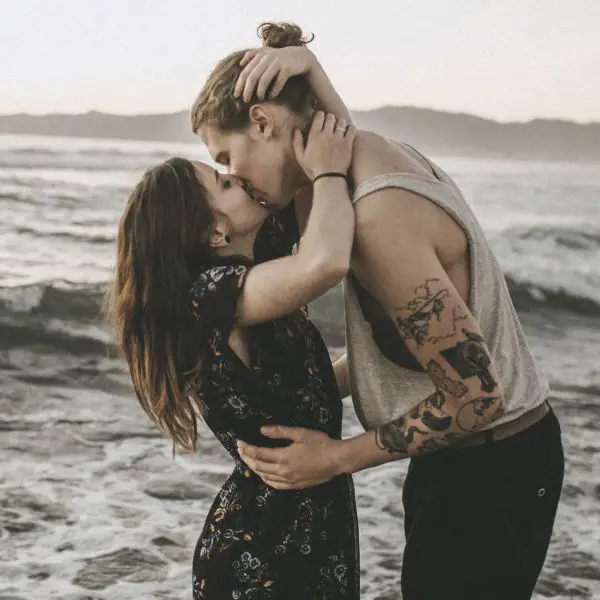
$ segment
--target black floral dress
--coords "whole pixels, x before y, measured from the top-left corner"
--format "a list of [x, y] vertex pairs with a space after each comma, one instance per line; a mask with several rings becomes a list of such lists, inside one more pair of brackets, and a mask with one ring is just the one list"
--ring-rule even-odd
[[[327, 348], [305, 310], [246, 329], [251, 363], [249, 367], [233, 352], [228, 342], [238, 298], [250, 265], [245, 259], [228, 259], [213, 263], [202, 270], [190, 289], [191, 308], [206, 348], [201, 381], [204, 420], [233, 458], [234, 468], [214, 501], [197, 544], [193, 562], [193, 598], [215, 600], [309, 599], [320, 600], [355, 599], [359, 597], [358, 537], [354, 493], [351, 476], [340, 476], [325, 484], [301, 491], [278, 491], [268, 486], [242, 462], [237, 452], [236, 440], [240, 439], [255, 445], [272, 446], [288, 445], [286, 441], [266, 438], [260, 432], [260, 426], [270, 423], [318, 429], [337, 439], [341, 437], [342, 406]], [[256, 262], [288, 254], [295, 235], [289, 236], [283, 217], [270, 219], [262, 229], [255, 250]]]

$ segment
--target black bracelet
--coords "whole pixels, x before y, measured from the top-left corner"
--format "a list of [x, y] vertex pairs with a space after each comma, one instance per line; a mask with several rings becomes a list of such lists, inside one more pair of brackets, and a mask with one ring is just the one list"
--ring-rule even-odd
[[346, 173], [338, 172], [325, 172], [316, 176], [312, 181], [313, 185], [318, 179], [326, 177], [336, 177], [343, 178], [348, 184], [348, 176]]

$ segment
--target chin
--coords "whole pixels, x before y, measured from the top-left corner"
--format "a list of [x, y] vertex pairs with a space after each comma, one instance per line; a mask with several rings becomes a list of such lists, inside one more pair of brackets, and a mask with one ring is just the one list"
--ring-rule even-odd
[[282, 195], [282, 199], [272, 204], [274, 205], [271, 206], [277, 207], [280, 211], [288, 206], [289, 206], [292, 201], [294, 197], [294, 194], [290, 193], [283, 196]]

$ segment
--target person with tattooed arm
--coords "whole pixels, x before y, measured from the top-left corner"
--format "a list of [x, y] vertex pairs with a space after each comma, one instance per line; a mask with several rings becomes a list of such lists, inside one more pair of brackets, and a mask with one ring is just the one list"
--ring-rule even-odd
[[[275, 425], [261, 429], [269, 438], [291, 440], [287, 447], [265, 448], [238, 442], [241, 459], [269, 485], [280, 490], [294, 490], [319, 485], [341, 474], [350, 474], [392, 461], [411, 460], [403, 490], [406, 542], [400, 583], [404, 600], [520, 600], [530, 598], [546, 556], [562, 485], [564, 465], [560, 426], [548, 403], [549, 390], [529, 348], [510, 297], [503, 274], [477, 220], [456, 184], [439, 166], [408, 145], [365, 131], [358, 132], [350, 171], [356, 222], [351, 268], [344, 283], [347, 355], [334, 364], [340, 395], [352, 394], [356, 412], [366, 432], [351, 439], [335, 440], [321, 432]], [[298, 29], [284, 24], [278, 46], [249, 50], [239, 63], [235, 93], [239, 107], [248, 107], [248, 130], [200, 119], [202, 92], [192, 112], [193, 127], [201, 133], [213, 157], [276, 203], [290, 202], [285, 181], [299, 182], [294, 197], [311, 195], [310, 185], [294, 178], [295, 166], [283, 144], [298, 118], [286, 104], [293, 93], [285, 87], [305, 77], [321, 108], [349, 120], [350, 115], [313, 54], [305, 46]], [[229, 89], [217, 84], [226, 71], [214, 70], [205, 89]], [[266, 161], [277, 150], [284, 164]]]

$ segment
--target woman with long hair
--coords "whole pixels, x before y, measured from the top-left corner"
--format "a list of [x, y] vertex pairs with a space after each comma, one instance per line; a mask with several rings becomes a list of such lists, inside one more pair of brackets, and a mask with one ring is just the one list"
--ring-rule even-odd
[[[283, 445], [261, 435], [260, 427], [272, 422], [317, 429], [326, 437], [341, 438], [342, 403], [327, 349], [303, 307], [342, 280], [347, 272], [353, 236], [354, 218], [346, 182], [355, 131], [343, 121], [319, 111], [313, 115], [306, 143], [300, 131], [294, 131], [290, 150], [315, 186], [311, 211], [303, 210], [301, 198], [275, 214], [248, 184], [203, 164], [176, 157], [148, 170], [130, 195], [119, 226], [116, 271], [108, 296], [108, 315], [116, 330], [118, 344], [128, 364], [137, 398], [148, 416], [179, 447], [195, 452], [198, 418], [202, 418], [231, 456], [234, 468], [211, 507], [193, 557], [193, 599], [355, 599], [359, 597], [358, 552], [354, 493], [350, 476], [343, 475], [312, 489], [289, 492], [275, 490], [247, 468], [240, 458], [237, 444]], [[300, 244], [296, 212], [305, 226]]]

